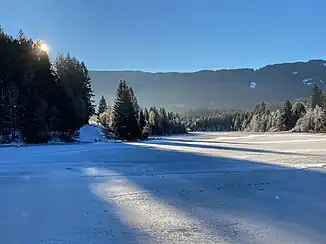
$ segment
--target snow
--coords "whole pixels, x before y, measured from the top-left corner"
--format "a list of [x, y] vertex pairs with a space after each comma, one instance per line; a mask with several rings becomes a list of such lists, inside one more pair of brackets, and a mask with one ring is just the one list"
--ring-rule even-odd
[[[308, 84], [309, 85], [310, 84], [309, 81], [312, 81], [313, 80], [313, 78], [307, 78], [302, 80], [304, 84]], [[312, 84], [312, 83], [311, 84]]]
[[295, 71], [291, 73], [294, 75], [297, 75], [298, 73], [299, 72]]
[[81, 142], [93, 142], [102, 141], [106, 141], [105, 137], [102, 132], [102, 126], [94, 124], [90, 124], [83, 126], [79, 131], [79, 136], [77, 139]]
[[[0, 243], [104, 243], [324, 243], [326, 238], [326, 227], [324, 223], [326, 212], [326, 195], [322, 194], [326, 180], [325, 156], [326, 134], [279, 134], [230, 132], [224, 133], [202, 133], [168, 137], [163, 140], [157, 140], [129, 143], [97, 143], [0, 148]], [[96, 138], [99, 127], [85, 126], [81, 131], [81, 137]]]
[[251, 82], [249, 86], [249, 88], [254, 89], [255, 89], [257, 84], [255, 83], [257, 82]]

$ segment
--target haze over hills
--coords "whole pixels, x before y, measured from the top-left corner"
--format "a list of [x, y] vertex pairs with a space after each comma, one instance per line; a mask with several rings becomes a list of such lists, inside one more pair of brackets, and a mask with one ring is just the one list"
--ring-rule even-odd
[[324, 82], [326, 82], [326, 60], [311, 60], [307, 62], [300, 62], [269, 65], [256, 70], [247, 68], [242, 69], [204, 70], [196, 72], [178, 73], [179, 72], [154, 73], [138, 71], [90, 71], [90, 75], [92, 79], [92, 85], [96, 96], [95, 101], [98, 103], [100, 96], [104, 95], [109, 103], [112, 103], [115, 94], [117, 82], [123, 77], [133, 88], [141, 106], [160, 105], [174, 111], [184, 111], [190, 108], [206, 108], [211, 107], [218, 108], [246, 108], [251, 107], [262, 101], [266, 101], [276, 105], [287, 99], [292, 100], [311, 96], [311, 91], [313, 84], [317, 84], [320, 88], [324, 88]]

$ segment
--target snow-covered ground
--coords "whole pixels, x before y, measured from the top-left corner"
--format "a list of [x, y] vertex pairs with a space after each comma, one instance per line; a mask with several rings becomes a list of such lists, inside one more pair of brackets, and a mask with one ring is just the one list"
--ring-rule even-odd
[[84, 125], [79, 131], [79, 137], [77, 138], [76, 139], [81, 142], [94, 142], [103, 141], [107, 141], [107, 140], [104, 135], [102, 129], [103, 131], [103, 127], [99, 125], [95, 124], [86, 124], [88, 125]]
[[292, 134], [251, 134], [250, 133], [192, 133], [190, 135], [170, 137], [166, 139], [132, 143], [103, 143], [0, 148], [0, 243], [12, 244], [29, 243], [158, 243], [325, 243], [326, 237], [326, 196], [325, 192], [326, 178], [326, 135]]

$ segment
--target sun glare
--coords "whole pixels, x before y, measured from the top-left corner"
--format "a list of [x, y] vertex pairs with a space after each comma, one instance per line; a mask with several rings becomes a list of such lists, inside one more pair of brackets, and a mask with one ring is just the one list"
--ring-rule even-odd
[[50, 47], [44, 42], [41, 42], [40, 47], [39, 47], [41, 51], [48, 53], [49, 53], [49, 51]]

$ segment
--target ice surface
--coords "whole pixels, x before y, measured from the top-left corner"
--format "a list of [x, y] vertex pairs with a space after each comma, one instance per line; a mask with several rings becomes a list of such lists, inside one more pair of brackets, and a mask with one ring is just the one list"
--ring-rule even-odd
[[322, 194], [326, 181], [325, 173], [326, 135], [300, 134], [227, 133], [191, 133], [185, 136], [175, 136], [159, 140], [130, 143], [98, 143], [67, 145], [55, 145], [0, 148], [0, 243], [86, 243], [248, 243], [326, 243], [326, 226], [323, 221], [326, 214], [326, 195]]

